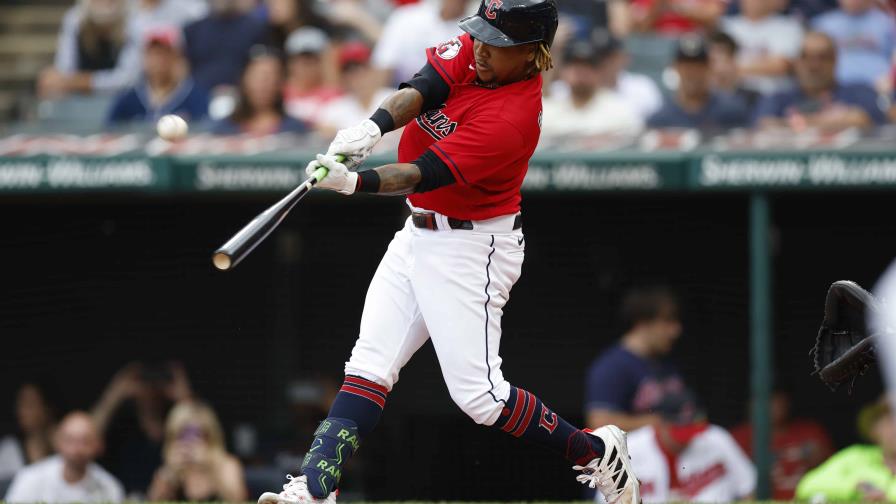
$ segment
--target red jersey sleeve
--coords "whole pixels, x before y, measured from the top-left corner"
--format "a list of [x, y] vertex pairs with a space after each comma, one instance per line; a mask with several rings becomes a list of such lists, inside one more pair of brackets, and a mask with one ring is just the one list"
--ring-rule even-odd
[[532, 147], [527, 145], [523, 136], [513, 124], [503, 118], [488, 114], [480, 114], [468, 122], [460, 124], [452, 134], [431, 145], [430, 150], [438, 156], [451, 170], [458, 184], [463, 185], [474, 185], [485, 180], [497, 177], [503, 180], [514, 179], [519, 173], [510, 173], [521, 157], [528, 159], [532, 153]]
[[427, 60], [449, 86], [462, 83], [468, 82], [474, 79], [476, 75], [474, 66], [473, 41], [469, 34], [465, 33], [442, 43], [435, 47], [427, 49]]

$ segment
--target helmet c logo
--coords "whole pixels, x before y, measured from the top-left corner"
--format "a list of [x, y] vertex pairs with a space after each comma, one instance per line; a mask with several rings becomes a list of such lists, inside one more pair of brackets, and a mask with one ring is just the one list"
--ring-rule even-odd
[[490, 0], [488, 5], [484, 13], [487, 18], [492, 20], [496, 19], [497, 15], [496, 14], [496, 10], [500, 8], [503, 4], [503, 0]]

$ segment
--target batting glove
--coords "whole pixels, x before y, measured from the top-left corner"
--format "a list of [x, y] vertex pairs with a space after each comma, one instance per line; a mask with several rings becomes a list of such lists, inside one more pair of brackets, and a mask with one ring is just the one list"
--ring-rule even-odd
[[345, 164], [341, 163], [331, 156], [318, 154], [316, 160], [310, 162], [306, 168], [306, 173], [310, 178], [319, 167], [327, 168], [328, 172], [327, 176], [317, 183], [316, 187], [337, 191], [342, 194], [347, 195], [352, 195], [355, 191], [358, 177], [357, 173], [349, 171]]
[[361, 164], [370, 154], [382, 136], [380, 129], [373, 121], [368, 119], [355, 126], [338, 131], [335, 138], [329, 147], [326, 154], [331, 157], [340, 154], [346, 157], [344, 164], [349, 168], [355, 168]]

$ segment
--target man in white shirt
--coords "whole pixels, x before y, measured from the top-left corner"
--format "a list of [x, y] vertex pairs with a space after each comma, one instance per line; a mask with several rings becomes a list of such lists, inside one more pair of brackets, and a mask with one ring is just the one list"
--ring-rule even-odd
[[43, 502], [47, 503], [104, 502], [122, 502], [124, 495], [123, 487], [118, 480], [98, 465], [93, 462], [102, 450], [102, 442], [92, 418], [84, 412], [73, 412], [66, 416], [59, 425], [54, 441], [58, 455], [52, 456], [21, 469], [15, 476], [5, 497], [5, 501], [11, 503], [24, 503]]
[[798, 21], [789, 16], [776, 14], [777, 1], [773, 0], [740, 0], [741, 14], [737, 16], [722, 18], [721, 29], [733, 37], [740, 49], [738, 53], [738, 66], [745, 87], [766, 95], [787, 89], [791, 86], [790, 72], [794, 60], [799, 53], [803, 35], [803, 30]]
[[627, 439], [634, 470], [641, 482], [641, 495], [644, 503], [678, 501], [723, 503], [748, 498], [754, 493], [756, 482], [756, 470], [732, 437], [725, 429], [708, 423], [697, 407], [693, 394], [686, 390], [667, 395], [657, 409], [663, 420], [659, 425], [643, 427], [629, 433]]
[[644, 122], [637, 113], [616, 91], [602, 86], [603, 78], [600, 68], [598, 49], [592, 40], [575, 40], [567, 46], [560, 76], [570, 92], [545, 98], [543, 102], [543, 113], [542, 136], [548, 139], [556, 139], [575, 136], [611, 135], [625, 137], [637, 135], [644, 128]]
[[457, 24], [467, 12], [468, 0], [422, 0], [418, 3], [412, 4], [396, 9], [387, 21], [372, 56], [373, 65], [388, 77], [382, 82], [387, 85], [400, 83], [410, 79], [426, 62], [425, 49], [435, 46], [458, 35], [460, 31]]

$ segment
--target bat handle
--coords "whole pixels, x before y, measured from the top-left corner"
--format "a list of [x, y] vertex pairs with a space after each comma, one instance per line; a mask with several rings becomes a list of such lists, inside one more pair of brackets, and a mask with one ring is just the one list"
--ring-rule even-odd
[[[328, 169], [320, 165], [311, 176], [315, 179], [315, 184], [323, 180], [328, 174]], [[346, 157], [338, 153], [335, 157], [340, 163], [345, 161]]]

